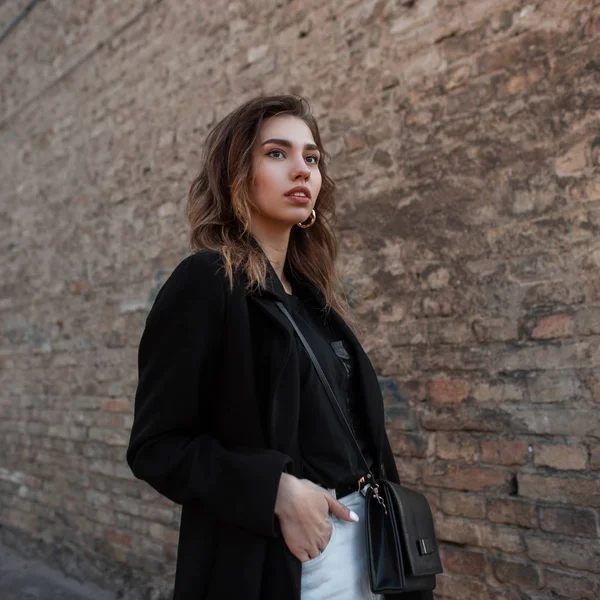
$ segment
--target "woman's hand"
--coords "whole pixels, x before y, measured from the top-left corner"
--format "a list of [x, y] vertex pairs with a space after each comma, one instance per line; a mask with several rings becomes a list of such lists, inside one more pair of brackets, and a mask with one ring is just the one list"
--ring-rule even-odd
[[275, 505], [275, 514], [279, 518], [282, 534], [289, 549], [302, 563], [319, 555], [326, 548], [332, 533], [332, 525], [328, 516], [329, 512], [344, 520], [356, 522], [358, 518], [356, 514], [336, 499], [325, 489], [306, 479], [299, 479], [287, 473], [282, 473]]

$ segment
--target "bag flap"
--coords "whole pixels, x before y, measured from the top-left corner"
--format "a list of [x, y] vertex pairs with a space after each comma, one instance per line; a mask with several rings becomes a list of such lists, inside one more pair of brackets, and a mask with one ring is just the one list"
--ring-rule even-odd
[[423, 494], [387, 480], [378, 482], [381, 487], [385, 487], [388, 500], [394, 504], [400, 523], [400, 533], [410, 571], [414, 576], [433, 575], [443, 572], [434, 526], [433, 516], [427, 499]]

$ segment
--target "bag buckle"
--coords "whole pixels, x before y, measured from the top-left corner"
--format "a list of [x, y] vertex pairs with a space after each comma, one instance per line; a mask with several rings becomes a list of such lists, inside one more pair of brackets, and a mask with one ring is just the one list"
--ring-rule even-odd
[[425, 556], [434, 552], [436, 548], [435, 540], [427, 538], [424, 538], [417, 540], [417, 544], [419, 552], [421, 556]]
[[[373, 495], [377, 501], [383, 508], [386, 517], [388, 515], [387, 508], [385, 503], [383, 499], [379, 494], [379, 486], [376, 481], [372, 478], [370, 473], [366, 476], [371, 482], [365, 484], [365, 476], [361, 477], [358, 483], [358, 491], [366, 497], [367, 493], [370, 488], [373, 490]], [[361, 484], [364, 484], [362, 488], [361, 490]]]
[[386, 517], [387, 515], [388, 517], [388, 513], [386, 505], [383, 499], [379, 494], [379, 485], [375, 483], [372, 485], [373, 493], [373, 494], [376, 499], [383, 508]]

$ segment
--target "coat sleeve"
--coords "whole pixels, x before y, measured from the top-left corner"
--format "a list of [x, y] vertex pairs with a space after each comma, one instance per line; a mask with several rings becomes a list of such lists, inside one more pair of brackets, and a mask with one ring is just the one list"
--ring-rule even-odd
[[185, 259], [178, 265], [161, 289], [148, 316], [139, 346], [138, 359], [139, 378], [135, 398], [134, 417], [126, 459], [134, 475], [148, 483], [161, 494], [178, 504], [199, 503], [218, 520], [248, 529], [265, 536], [276, 536], [279, 532], [274, 509], [281, 474], [292, 459], [283, 453], [267, 449], [226, 448], [210, 434], [208, 422], [212, 404], [220, 399], [214, 397], [215, 374], [223, 366], [218, 364], [222, 346], [225, 300], [228, 284], [215, 262], [201, 252]]

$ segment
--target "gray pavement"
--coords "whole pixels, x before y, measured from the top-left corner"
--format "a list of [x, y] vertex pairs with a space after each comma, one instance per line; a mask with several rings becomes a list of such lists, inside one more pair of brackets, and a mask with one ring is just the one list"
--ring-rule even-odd
[[25, 558], [12, 549], [0, 544], [0, 600], [116, 600], [116, 596], [111, 592], [104, 590], [93, 584], [83, 584], [66, 576], [37, 559]]

